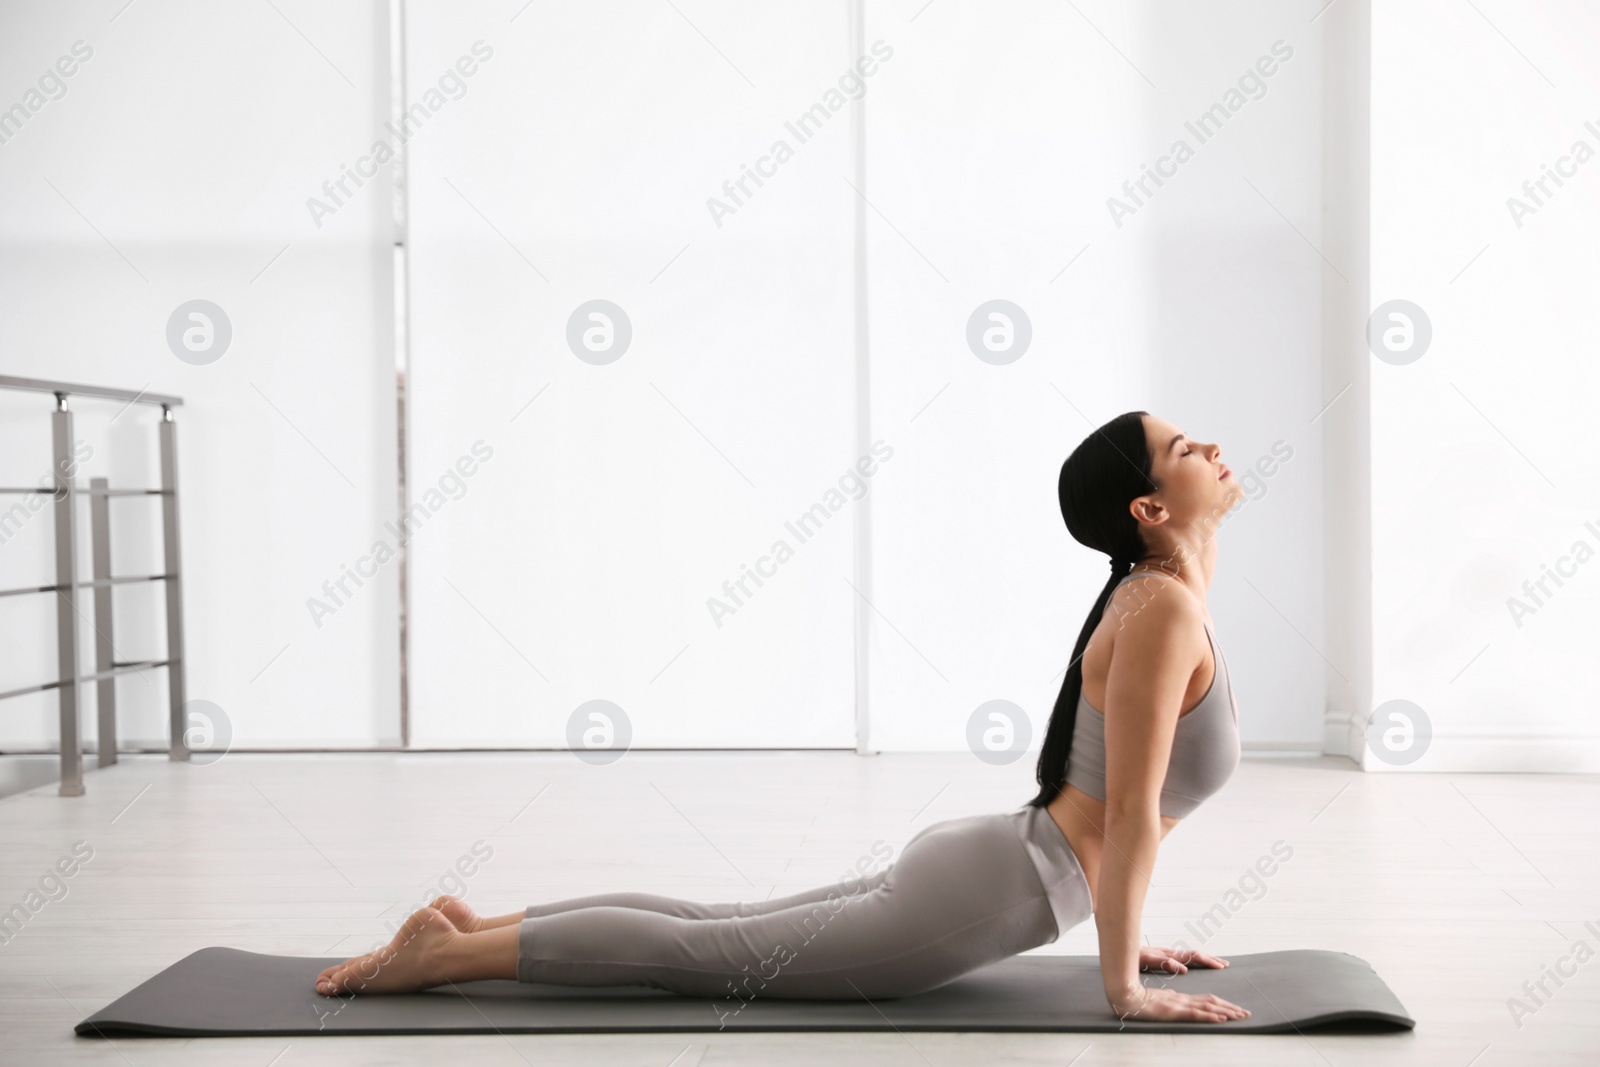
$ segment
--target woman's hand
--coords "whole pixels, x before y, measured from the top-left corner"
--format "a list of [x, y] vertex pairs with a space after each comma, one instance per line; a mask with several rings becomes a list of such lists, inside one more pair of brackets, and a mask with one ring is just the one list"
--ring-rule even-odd
[[1159, 971], [1172, 974], [1185, 974], [1189, 966], [1221, 969], [1228, 967], [1228, 961], [1200, 951], [1188, 949], [1178, 950], [1162, 947], [1142, 947], [1139, 951], [1139, 970], [1144, 971]]
[[1211, 994], [1187, 994], [1164, 988], [1149, 988], [1139, 985], [1130, 989], [1124, 994], [1110, 999], [1112, 1008], [1121, 1020], [1223, 1022], [1247, 1018], [1252, 1014], [1246, 1009]]

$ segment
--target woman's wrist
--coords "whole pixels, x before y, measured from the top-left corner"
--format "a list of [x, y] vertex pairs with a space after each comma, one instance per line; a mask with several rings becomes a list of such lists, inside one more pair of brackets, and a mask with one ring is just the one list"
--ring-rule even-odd
[[1146, 990], [1142, 983], [1136, 979], [1125, 983], [1108, 983], [1105, 987], [1105, 993], [1109, 1003], [1118, 1007], [1128, 1004], [1137, 1004], [1143, 1000]]

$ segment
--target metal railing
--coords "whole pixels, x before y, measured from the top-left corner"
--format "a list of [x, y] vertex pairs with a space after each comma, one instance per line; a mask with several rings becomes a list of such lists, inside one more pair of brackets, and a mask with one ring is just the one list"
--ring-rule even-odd
[[[55, 583], [0, 590], [0, 597], [55, 592], [59, 679], [0, 693], [0, 699], [57, 688], [59, 699], [60, 796], [76, 796], [84, 793], [80, 712], [80, 685], [97, 683], [98, 765], [103, 767], [117, 762], [116, 676], [134, 671], [162, 667], [168, 670], [170, 759], [188, 760], [183, 707], [186, 699], [174, 409], [183, 403], [179, 397], [0, 375], [0, 389], [53, 393], [57, 404], [51, 415], [53, 451], [52, 469], [55, 534]], [[156, 489], [111, 489], [105, 478], [92, 478], [87, 490], [74, 482], [72, 415], [66, 404], [69, 395], [159, 405], [163, 411], [159, 429], [161, 487]], [[164, 551], [163, 574], [112, 576], [109, 501], [114, 496], [161, 496]], [[167, 652], [165, 659], [118, 662], [114, 659], [112, 589], [119, 584], [160, 581], [165, 585]], [[95, 633], [95, 673], [81, 675], [77, 619], [81, 616], [80, 589], [93, 589], [93, 618]], [[93, 580], [79, 581], [76, 498], [89, 497]], [[0, 488], [0, 495], [40, 493], [42, 488]]]

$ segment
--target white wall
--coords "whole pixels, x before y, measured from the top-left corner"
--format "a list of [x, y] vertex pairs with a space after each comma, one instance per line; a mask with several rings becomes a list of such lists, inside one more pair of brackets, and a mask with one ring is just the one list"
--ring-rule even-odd
[[[1600, 158], [1591, 158], [1518, 224], [1506, 202], [1513, 196], [1533, 204], [1521, 188], [1583, 143], [1600, 154], [1600, 86], [1590, 46], [1600, 32], [1600, 14], [1582, 5], [1492, 3], [1471, 7], [1377, 0], [1372, 14], [1372, 304], [1400, 298], [1419, 304], [1432, 321], [1433, 345], [1410, 365], [1372, 364], [1372, 433], [1374, 702], [1412, 700], [1433, 720], [1432, 749], [1417, 770], [1600, 770], [1600, 733], [1596, 729], [1600, 634], [1600, 464], [1589, 434], [1600, 383], [1593, 352], [1593, 297], [1600, 279], [1592, 241], [1600, 215]], [[1535, 602], [1522, 587], [1576, 551], [1587, 560]], [[1514, 596], [1536, 610], [1517, 622], [1507, 603]]]
[[[852, 744], [850, 504], [721, 629], [704, 604], [853, 465], [850, 131], [843, 111], [719, 228], [704, 205], [854, 62], [842, 1], [753, 21], [739, 7], [410, 5], [410, 90], [414, 101], [480, 39], [494, 51], [411, 140], [411, 474], [415, 501], [480, 440], [496, 451], [412, 540], [412, 719], [418, 744], [561, 744], [564, 712], [595, 695], [639, 709], [636, 744]], [[867, 80], [872, 436], [895, 450], [867, 482], [874, 509], [869, 748], [959, 748], [971, 708], [995, 696], [1019, 701], [1041, 729], [1073, 638], [1104, 567], [1065, 536], [1053, 496], [1059, 461], [1088, 430], [1121, 410], [1144, 406], [1222, 443], [1237, 470], [1286, 443], [1295, 454], [1229, 524], [1213, 609], [1238, 674], [1248, 743], [1313, 744], [1321, 729], [1318, 624], [1317, 259], [1298, 231], [1318, 244], [1319, 29], [1264, 2], [1181, 14], [1151, 5], [867, 6], [865, 41], [894, 49]], [[385, 7], [251, 11], [146, 3], [118, 13], [76, 8], [7, 14], [6, 69], [40, 72], [81, 37], [96, 55], [0, 154], [6, 200], [3, 333], [8, 371], [180, 392], [192, 695], [219, 702], [244, 745], [371, 744], [397, 735], [396, 568], [384, 568], [319, 628], [305, 602], [392, 532], [394, 471], [386, 168], [318, 229], [304, 201], [387, 133]], [[1296, 53], [1150, 203], [1116, 227], [1105, 204], [1282, 37]], [[614, 366], [589, 367], [561, 348], [566, 315], [595, 295], [618, 301], [634, 316], [634, 349]], [[234, 349], [209, 368], [180, 364], [160, 335], [172, 307], [197, 295], [223, 304], [235, 323]], [[1033, 317], [1033, 349], [1013, 366], [989, 366], [966, 350], [965, 321], [979, 301], [1014, 299]], [[154, 478], [147, 412], [122, 416], [104, 452], [118, 481]], [[48, 613], [0, 605], [31, 644], [0, 686], [49, 675]], [[123, 682], [128, 737], [161, 740], [161, 697]], [[47, 540], [3, 555], [2, 567], [48, 574]], [[49, 740], [54, 699], [32, 701], [20, 739]], [[43, 182], [48, 176], [145, 276], [141, 277]], [[120, 633], [160, 622], [130, 594]], [[194, 50], [187, 34], [240, 47]]]
[[[477, 71], [408, 144], [412, 267], [411, 477], [421, 489], [481, 440], [493, 456], [411, 542], [410, 716], [417, 745], [565, 745], [569, 715], [591, 698], [619, 704], [640, 747], [854, 746], [850, 495], [826, 496], [852, 467], [851, 222], [849, 115], [842, 109], [802, 145], [784, 124], [820, 100], [850, 63], [843, 0], [752, 16], [742, 4], [699, 4], [683, 16], [666, 4], [536, 5], [519, 15], [503, 4], [409, 6], [410, 93], [417, 100], [480, 41]], [[599, 297], [621, 306], [632, 323], [632, 344], [614, 364], [590, 365], [567, 348], [566, 325], [576, 307]], [[795, 153], [719, 225], [706, 203], [782, 137]], [[707, 603], [782, 540], [793, 550], [732, 614], [715, 618]], [[818, 502], [828, 506], [826, 525], [803, 544], [785, 525]]]
[[[179, 394], [187, 401], [178, 411], [189, 695], [221, 706], [240, 745], [366, 746], [396, 737], [398, 647], [395, 573], [381, 572], [318, 628], [305, 603], [371, 546], [393, 511], [395, 477], [393, 361], [387, 312], [390, 195], [382, 174], [318, 229], [305, 202], [369, 145], [386, 111], [385, 3], [327, 5], [281, 0], [277, 6], [182, 3], [7, 5], [0, 34], [0, 107], [13, 105], [79, 40], [93, 53], [0, 149], [0, 368], [5, 373]], [[157, 485], [155, 409], [84, 400], [73, 402], [80, 436], [95, 450], [78, 479], [107, 474], [115, 487]], [[43, 597], [0, 597], [7, 654], [0, 658], [0, 691], [56, 677], [53, 606]], [[33, 484], [49, 467], [49, 395], [0, 394], [0, 485]], [[183, 363], [166, 346], [166, 320], [178, 305], [198, 297], [218, 303], [233, 323], [231, 348], [207, 367]], [[154, 500], [113, 501], [117, 573], [159, 571], [159, 510]], [[160, 589], [133, 586], [116, 590], [119, 659], [159, 655], [165, 644]], [[123, 743], [166, 745], [166, 678], [158, 671], [119, 680]], [[53, 580], [48, 510], [0, 548], [0, 587]], [[9, 700], [0, 711], [0, 744], [17, 747], [50, 745], [57, 734], [55, 693]], [[92, 690], [83, 716], [88, 737], [95, 735]], [[92, 630], [83, 625], [86, 671], [93, 662]]]
[[1323, 153], [1322, 248], [1330, 263], [1322, 271], [1322, 391], [1327, 408], [1318, 420], [1323, 432], [1322, 559], [1326, 712], [1324, 719], [1324, 750], [1361, 760], [1366, 725], [1372, 710], [1372, 625], [1371, 374], [1375, 359], [1366, 342], [1365, 328], [1370, 308], [1370, 236], [1369, 232], [1371, 69], [1370, 2], [1361, 0], [1328, 8], [1320, 18], [1327, 60], [1322, 127]]
[[[1333, 94], [1362, 89], [1350, 63], [1363, 4], [1225, 7], [868, 5], [865, 36], [895, 48], [867, 88], [873, 432], [896, 450], [873, 479], [872, 748], [960, 748], [971, 708], [996, 696], [1018, 701], [1041, 729], [1069, 647], [1104, 572], [1062, 529], [1052, 490], [1059, 461], [1093, 425], [1140, 406], [1220, 441], [1237, 470], [1286, 441], [1295, 455], [1225, 527], [1213, 611], [1238, 679], [1247, 744], [1317, 744], [1327, 711], [1333, 746], [1360, 755], [1347, 727], [1389, 698], [1416, 700], [1438, 729], [1428, 768], [1594, 767], [1594, 581], [1587, 563], [1517, 626], [1506, 603], [1591, 533], [1598, 468], [1579, 436], [1597, 385], [1587, 346], [1597, 163], [1588, 163], [1518, 228], [1505, 201], [1592, 132], [1594, 15], [1556, 7], [1379, 2], [1371, 19], [1371, 133]], [[756, 718], [782, 708], [790, 742], [849, 743], [849, 510], [720, 632], [696, 637], [706, 597], [851, 464], [847, 159], [844, 128], [826, 130], [719, 230], [703, 202], [849, 62], [842, 3], [752, 24], [731, 7], [687, 10], [744, 75], [669, 8], [634, 11], [635, 37], [565, 9], [413, 8], [413, 92], [481, 36], [498, 52], [414, 143], [414, 487], [435, 481], [480, 437], [497, 453], [414, 543], [418, 740], [541, 743], [555, 739], [560, 710], [607, 679], [659, 696], [638, 743], [730, 744]], [[191, 695], [222, 704], [242, 745], [372, 745], [397, 736], [396, 573], [382, 569], [319, 629], [305, 603], [386, 535], [395, 484], [387, 171], [317, 228], [305, 200], [368, 150], [387, 116], [384, 5], [222, 7], [146, 1], [130, 6], [10, 6], [0, 38], [0, 106], [15, 103], [79, 39], [95, 53], [0, 151], [0, 345], [4, 372], [180, 393]], [[1281, 38], [1296, 56], [1119, 229], [1104, 203]], [[81, 401], [80, 433], [97, 451], [79, 477], [154, 484], [154, 412]], [[561, 353], [557, 328], [577, 301], [608, 293], [636, 314], [636, 358], [592, 368]], [[1351, 353], [1352, 313], [1399, 296], [1427, 309], [1434, 348], [1408, 367]], [[0, 690], [53, 676], [52, 615], [40, 600], [0, 598]], [[33, 482], [45, 468], [49, 398], [0, 397], [0, 483]], [[184, 365], [164, 345], [167, 315], [195, 296], [217, 301], [233, 319], [233, 348], [208, 367]], [[964, 346], [971, 309], [998, 296], [1028, 309], [1034, 347], [1009, 367], [981, 363]], [[161, 652], [158, 590], [119, 590], [118, 639], [130, 657]], [[49, 578], [48, 518], [36, 518], [0, 549], [0, 585]], [[153, 506], [119, 501], [119, 571], [155, 569], [159, 546]], [[161, 743], [165, 691], [160, 676], [121, 682], [126, 738]], [[7, 702], [0, 743], [42, 746], [54, 736], [54, 695]], [[1371, 518], [1328, 516], [1366, 501], [1364, 449], [1370, 450]], [[1324, 83], [1323, 36], [1337, 34], [1337, 80]], [[528, 659], [570, 687], [545, 697]], [[495, 619], [528, 661], [482, 627]], [[565, 41], [591, 47], [561, 68]]]
[[[1319, 280], [1320, 182], [1321, 30], [1279, 3], [1209, 6], [1095, 4], [927, 7], [870, 5], [867, 36], [893, 39], [897, 66], [868, 104], [868, 194], [876, 208], [870, 236], [874, 432], [896, 443], [898, 465], [875, 499], [872, 746], [961, 749], [972, 710], [992, 698], [1022, 706], [1037, 746], [1083, 618], [1105, 580], [1106, 560], [1072, 541], [1060, 518], [1055, 484], [1062, 459], [1095, 427], [1124, 410], [1146, 409], [1221, 445], [1239, 474], [1262, 459], [1268, 471], [1218, 534], [1222, 553], [1210, 604], [1237, 683], [1246, 746], [1320, 748], [1323, 706], [1320, 574]], [[975, 358], [964, 340], [968, 315], [994, 297], [1018, 303], [1033, 322], [1032, 346], [1017, 362], [998, 367]], [[1280, 39], [1293, 53], [1205, 144], [1184, 126], [1217, 101]], [[1183, 138], [1194, 154], [1118, 227], [1106, 203]]]
[[[719, 632], [708, 624], [703, 601], [773, 529], [849, 465], [848, 141], [842, 115], [719, 231], [707, 219], [702, 200], [846, 66], [842, 4], [761, 28], [715, 7], [696, 11], [720, 49], [762, 75], [755, 91], [674, 16], [640, 8], [597, 49], [549, 44], [597, 40], [599, 16], [533, 9], [505, 28], [498, 7], [411, 8], [413, 96], [480, 38], [496, 52], [412, 147], [413, 477], [425, 482], [479, 438], [497, 447], [480, 483], [413, 542], [412, 718], [421, 744], [561, 743], [566, 713], [595, 695], [638, 709], [636, 744], [850, 744], [848, 529], [843, 523]], [[1295, 230], [1318, 237], [1320, 31], [1266, 3], [1180, 19], [1108, 6], [1087, 15], [1161, 79], [1155, 91], [1075, 12], [1042, 4], [980, 11], [869, 5], [864, 48], [884, 43], [866, 94], [872, 434], [895, 452], [871, 481], [870, 748], [961, 748], [970, 711], [988, 698], [1014, 699], [1042, 723], [1104, 564], [1066, 540], [1053, 493], [1060, 459], [1090, 428], [1121, 410], [1143, 406], [1221, 441], [1238, 469], [1264, 459], [1272, 473], [1229, 525], [1214, 610], [1240, 676], [1250, 742], [1317, 747], [1322, 733], [1320, 622], [1318, 255]], [[582, 300], [603, 294], [633, 311], [640, 337], [617, 365], [590, 368], [560, 344], [566, 314]], [[1032, 312], [1035, 346], [1019, 363], [992, 367], [965, 348], [966, 318], [978, 303], [1000, 295]], [[1116, 227], [1105, 200], [1183, 135], [1199, 150], [1152, 203]], [[1210, 144], [1183, 130], [1281, 40], [1290, 54]], [[764, 505], [661, 397], [693, 396], [695, 420], [719, 449], [765, 464]], [[734, 352], [748, 337], [761, 337], [760, 355]], [[583, 169], [552, 165], [561, 154], [584, 158]]]

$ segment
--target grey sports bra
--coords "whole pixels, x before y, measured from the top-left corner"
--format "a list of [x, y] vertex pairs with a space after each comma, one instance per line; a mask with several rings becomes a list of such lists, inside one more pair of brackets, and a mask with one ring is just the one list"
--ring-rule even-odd
[[[1208, 622], [1204, 627], [1212, 648], [1215, 667], [1213, 683], [1197, 705], [1178, 717], [1168, 765], [1159, 802], [1160, 815], [1181, 818], [1191, 813], [1201, 802], [1219, 790], [1235, 772], [1241, 757], [1237, 707], [1226, 664]], [[1106, 758], [1103, 715], [1080, 693], [1066, 782], [1101, 801], [1106, 797]]]

